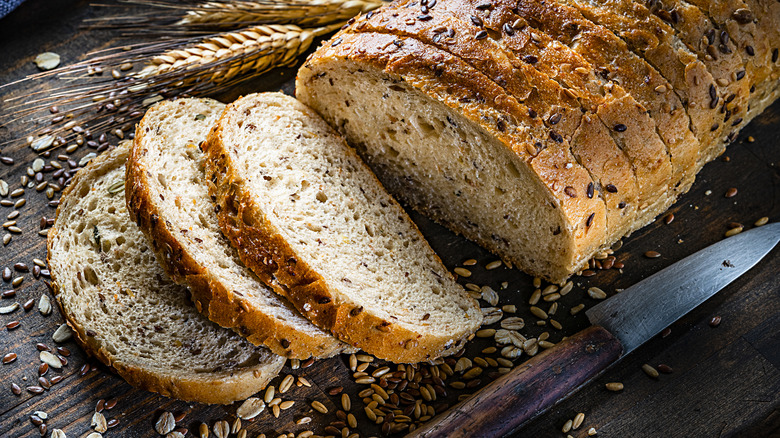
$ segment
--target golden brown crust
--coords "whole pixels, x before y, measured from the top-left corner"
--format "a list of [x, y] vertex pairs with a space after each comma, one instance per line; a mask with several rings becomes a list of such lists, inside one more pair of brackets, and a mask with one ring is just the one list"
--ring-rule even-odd
[[[589, 61], [601, 74], [610, 79], [616, 80], [628, 91], [632, 98], [646, 108], [658, 127], [657, 132], [663, 139], [665, 145], [675, 145], [690, 139], [689, 119], [678, 97], [673, 92], [659, 93], [657, 89], [672, 89], [671, 84], [653, 68], [627, 48], [626, 43], [608, 30], [589, 21], [573, 8], [561, 3], [546, 1], [518, 0], [515, 12], [534, 28], [571, 47]], [[636, 174], [640, 185], [648, 183], [659, 188], [663, 187], [652, 170], [648, 168], [644, 175]], [[655, 154], [648, 150], [646, 154], [637, 156], [643, 161], [651, 160]], [[674, 181], [670, 172], [667, 182]], [[645, 202], [653, 204], [652, 197]], [[668, 186], [674, 188], [675, 182]], [[659, 192], [662, 197], [667, 194]]]
[[178, 283], [188, 285], [197, 309], [212, 321], [224, 327], [233, 329], [255, 345], [266, 345], [273, 353], [290, 358], [329, 357], [342, 352], [348, 347], [329, 335], [314, 336], [298, 331], [295, 327], [266, 314], [261, 309], [257, 309], [238, 291], [230, 290], [205, 267], [196, 261], [188, 249], [181, 244], [163, 219], [165, 215], [151, 197], [149, 178], [144, 157], [148, 151], [142, 146], [147, 130], [148, 117], [144, 117], [138, 125], [133, 147], [128, 161], [126, 177], [127, 185], [127, 205], [132, 219], [145, 234], [161, 265], [169, 276]]
[[[319, 327], [328, 330], [341, 340], [383, 359], [404, 363], [415, 363], [455, 353], [462, 347], [471, 332], [452, 333], [439, 336], [415, 331], [372, 314], [357, 303], [349, 302], [336, 297], [326, 280], [300, 257], [257, 205], [247, 183], [236, 170], [222, 141], [223, 131], [235, 125], [231, 104], [210, 133], [203, 147], [208, 156], [206, 172], [213, 185], [210, 187], [219, 205], [219, 222], [222, 230], [239, 252], [242, 261], [265, 282], [290, 301], [306, 317]], [[390, 208], [402, 212], [400, 205], [392, 201]], [[345, 149], [352, 154], [356, 153], [345, 144]], [[312, 117], [319, 117], [316, 113], [307, 109]]]
[[[586, 98], [583, 108], [574, 93], [569, 92], [533, 66], [540, 63], [529, 62], [527, 56], [515, 56], [514, 51], [504, 51], [495, 40], [511, 33], [519, 38], [523, 30], [507, 32], [506, 27], [515, 23], [519, 15], [498, 13], [509, 12], [509, 4], [493, 3], [489, 11], [480, 11], [476, 6], [470, 7], [468, 2], [443, 0], [428, 10], [424, 20], [419, 19], [419, 9], [411, 2], [396, 3], [366, 18], [358, 19], [350, 29], [363, 32], [379, 32], [415, 38], [459, 57], [490, 78], [538, 114], [549, 130], [557, 132], [568, 142], [574, 137], [600, 137], [606, 144], [571, 144], [572, 149], [585, 154], [587, 160], [596, 164], [590, 171], [597, 183], [601, 175], [596, 173], [609, 160], [619, 159], [613, 138], [631, 162], [628, 172], [635, 181], [639, 196], [630, 205], [626, 199], [616, 200], [610, 195], [611, 206], [629, 205], [629, 209], [608, 208], [608, 235], [620, 237], [629, 231], [636, 221], [634, 211], [658, 203], [673, 200], [673, 190], [680, 178], [672, 167], [667, 147], [656, 132], [655, 123], [647, 113], [646, 109], [618, 87], [607, 87], [606, 97], [589, 93], [587, 88], [575, 89]], [[605, 184], [621, 185], [630, 197], [629, 182], [613, 180], [620, 175], [615, 173]], [[596, 117], [583, 124], [581, 117], [591, 111]], [[695, 154], [699, 147], [689, 131]], [[619, 133], [611, 128], [622, 124], [625, 128]], [[488, 30], [492, 30], [494, 36], [481, 38]], [[688, 157], [687, 166], [695, 162], [695, 156]], [[599, 120], [608, 126], [599, 126]], [[455, 37], [448, 37], [451, 30]]]
[[[541, 139], [528, 136], [531, 131], [523, 127], [540, 127], [540, 120], [528, 116], [528, 109], [496, 84], [458, 58], [411, 38], [396, 37], [388, 34], [363, 33], [351, 34], [342, 32], [313, 55], [312, 62], [343, 59], [365, 64], [401, 78], [427, 95], [462, 113], [504, 143], [520, 158], [529, 164], [556, 200], [556, 205], [563, 210], [564, 220], [571, 224], [571, 240], [569, 252], [559, 255], [563, 259], [568, 258], [564, 265], [552, 267], [548, 271], [532, 273], [557, 281], [563, 280], [587, 262], [587, 258], [599, 249], [599, 239], [604, 239], [606, 215], [602, 199], [583, 196], [592, 180], [586, 170], [577, 164], [566, 143], [553, 141], [548, 137]], [[512, 258], [512, 254], [502, 254], [502, 249], [495, 241], [475, 239], [483, 245], [508, 258]], [[423, 206], [418, 206], [439, 221], [451, 226], [439, 215]], [[543, 147], [532, 155], [528, 152], [537, 140]], [[576, 188], [577, 197], [570, 196], [571, 188]], [[507, 120], [503, 124], [495, 121]]]
[[[164, 375], [147, 368], [119, 361], [94, 337], [90, 336], [78, 319], [64, 308], [60, 296], [61, 291], [57, 269], [51, 269], [51, 284], [58, 306], [68, 325], [73, 329], [75, 340], [83, 350], [113, 370], [133, 386], [177, 399], [210, 404], [228, 404], [248, 397], [265, 387], [270, 380], [278, 374], [284, 364], [284, 360], [277, 360], [275, 366], [269, 364], [263, 368], [256, 367], [255, 372], [227, 373], [223, 375], [214, 374], [208, 378], [200, 378]], [[87, 169], [77, 173], [67, 188], [63, 191], [60, 204], [57, 210], [58, 217], [63, 208], [67, 208], [67, 199], [83, 178], [90, 178], [92, 170], [96, 168], [112, 168], [124, 164], [130, 147], [121, 146], [108, 151], [93, 160]], [[47, 262], [51, 266], [52, 246], [60, 233], [59, 225], [56, 221], [47, 237]]]

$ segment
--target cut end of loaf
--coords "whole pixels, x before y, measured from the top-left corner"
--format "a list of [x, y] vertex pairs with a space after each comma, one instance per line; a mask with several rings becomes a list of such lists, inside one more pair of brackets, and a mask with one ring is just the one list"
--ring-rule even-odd
[[416, 362], [454, 353], [480, 324], [482, 318], [477, 305], [454, 280], [403, 210], [389, 195], [350, 147], [315, 113], [294, 99], [276, 92], [246, 96], [230, 105], [210, 135], [205, 147], [210, 157], [207, 166], [220, 207], [220, 225], [247, 265], [293, 303], [306, 317], [344, 341], [379, 357], [398, 362]]
[[160, 268], [139, 229], [131, 221], [125, 206], [124, 191], [125, 162], [129, 154], [129, 144], [125, 143], [97, 158], [79, 172], [61, 199], [55, 224], [48, 236], [48, 259], [58, 302], [68, 323], [75, 330], [77, 339], [87, 352], [114, 369], [132, 385], [175, 398], [206, 403], [227, 403], [245, 398], [263, 388], [281, 369], [284, 359], [263, 348], [254, 347], [236, 334], [211, 323], [190, 304], [186, 288], [174, 284]]
[[[574, 161], [568, 152], [546, 149], [534, 160], [524, 159], [519, 145], [509, 145], [479, 122], [479, 115], [467, 116], [468, 105], [462, 102], [479, 101], [478, 91], [455, 82], [443, 83], [444, 79], [398, 67], [395, 60], [411, 55], [378, 53], [344, 59], [346, 49], [324, 47], [299, 70], [296, 89], [298, 98], [313, 108], [342, 133], [374, 170], [387, 189], [416, 209], [531, 273], [559, 283], [582, 267], [603, 242], [605, 215], [603, 205], [600, 210], [583, 209], [578, 216], [567, 216], [559, 202], [539, 177], [545, 178], [561, 191], [567, 191], [565, 176]], [[363, 52], [359, 35], [343, 35], [344, 39], [359, 47], [354, 53]], [[583, 184], [579, 198], [568, 201], [587, 201]], [[411, 40], [404, 40], [403, 49], [413, 46]], [[369, 35], [364, 37], [378, 39], [394, 37]], [[572, 217], [579, 217], [574, 225], [570, 221]]]

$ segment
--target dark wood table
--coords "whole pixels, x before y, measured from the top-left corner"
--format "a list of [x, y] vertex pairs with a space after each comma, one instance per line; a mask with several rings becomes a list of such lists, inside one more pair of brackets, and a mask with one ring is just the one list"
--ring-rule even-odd
[[[583, 425], [569, 434], [583, 438], [592, 427], [603, 437], [649, 437], [780, 436], [780, 250], [775, 250], [762, 263], [669, 328], [671, 332], [646, 344], [589, 385], [521, 429], [516, 436], [563, 437], [562, 425], [581, 411], [586, 416]], [[548, 330], [552, 342], [588, 326], [583, 312], [571, 317], [568, 310], [579, 303], [594, 304], [584, 290], [596, 285], [611, 294], [720, 239], [733, 221], [751, 228], [759, 217], [780, 218], [780, 102], [750, 124], [722, 157], [704, 168], [690, 192], [671, 208], [675, 220], [668, 224], [660, 219], [626, 239], [616, 255], [626, 268], [600, 271], [593, 278], [575, 277], [575, 290], [563, 298], [556, 316], [564, 330], [536, 326], [526, 304], [533, 289], [529, 276], [504, 267], [489, 271], [482, 267], [494, 258], [483, 250], [412, 212], [413, 217], [450, 269], [471, 258], [478, 260], [472, 278], [460, 280], [499, 289], [504, 281], [509, 285], [500, 292], [501, 304], [515, 303], [527, 323], [523, 333], [532, 337]], [[70, 438], [87, 435], [97, 401], [117, 398], [116, 407], [103, 413], [119, 422], [104, 436], [145, 437], [158, 436], [152, 426], [163, 410], [187, 415], [178, 423], [196, 437], [199, 424], [234, 419], [236, 406], [208, 406], [173, 400], [133, 388], [87, 356], [71, 341], [56, 346], [50, 335], [64, 321], [57, 310], [45, 317], [35, 309], [0, 316], [0, 357], [13, 352], [19, 358], [0, 367], [0, 437], [39, 436], [39, 430], [29, 419], [35, 410], [48, 413], [47, 429], [62, 428]], [[127, 43], [112, 30], [87, 32], [79, 27], [82, 20], [101, 13], [82, 0], [30, 0], [0, 22], [0, 84], [6, 84], [37, 72], [32, 60], [39, 52], [52, 51], [61, 54], [64, 65], [77, 61], [89, 50]], [[351, 376], [346, 357], [336, 357], [294, 371], [287, 367], [282, 373], [306, 376], [314, 385], [295, 388], [284, 397], [298, 402], [276, 419], [266, 410], [254, 423], [243, 422], [251, 437], [312, 429], [322, 434], [325, 425], [334, 420], [340, 397], [327, 395], [327, 389], [342, 385], [352, 398], [360, 436], [378, 435], [378, 429], [366, 417], [357, 394], [362, 388]], [[34, 258], [45, 259], [45, 240], [38, 234], [40, 217], [52, 218], [55, 212], [42, 192], [27, 188], [23, 197], [27, 200], [16, 220], [23, 233], [14, 235], [10, 244], [0, 247], [0, 269], [22, 262], [32, 267]], [[23, 390], [37, 384], [39, 363], [36, 343], [69, 349], [68, 364], [60, 372], [49, 371], [46, 377], [62, 376], [62, 381], [38, 396]], [[0, 164], [0, 175], [14, 190], [36, 155], [18, 140], [0, 148], [0, 156], [13, 157], [14, 165]], [[243, 93], [262, 90], [291, 90], [295, 69], [285, 69], [245, 83], [216, 97], [228, 101]], [[16, 290], [16, 297], [0, 299], [0, 307], [50, 294], [41, 275], [37, 280], [32, 272], [13, 272], [25, 278], [17, 288], [2, 282], [2, 290]], [[0, 144], [19, 137], [29, 122], [9, 124], [8, 112], [0, 105]], [[0, 90], [3, 98], [57, 85], [54, 80], [9, 86]], [[674, 370], [654, 380], [641, 371], [642, 364], [667, 365]], [[465, 356], [500, 357], [479, 352], [492, 343], [479, 339], [469, 345]], [[449, 388], [437, 402], [451, 406], [464, 391]], [[327, 416], [312, 411], [308, 403], [320, 399], [331, 409]], [[605, 390], [606, 382], [622, 382], [626, 389], [617, 393]], [[296, 426], [295, 421], [307, 415], [314, 419], [310, 424]], [[90, 150], [82, 147], [71, 155], [76, 161]], [[0, 206], [3, 221], [15, 208]], [[643, 257], [648, 250], [661, 252], [657, 259]], [[738, 195], [728, 198], [723, 195], [731, 188], [738, 188]], [[4, 326], [17, 319], [20, 327], [10, 331]], [[22, 388], [21, 396], [11, 393], [13, 383]], [[80, 374], [83, 364], [92, 364], [92, 371]], [[712, 327], [709, 321], [720, 316], [720, 325]], [[57, 160], [58, 150], [46, 161]]]

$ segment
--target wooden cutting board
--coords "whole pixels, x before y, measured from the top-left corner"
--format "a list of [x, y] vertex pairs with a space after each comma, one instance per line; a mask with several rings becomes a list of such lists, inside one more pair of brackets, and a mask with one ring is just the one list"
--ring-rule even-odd
[[[590, 427], [605, 437], [776, 436], [780, 435], [780, 253], [777, 249], [758, 266], [671, 327], [669, 336], [652, 340], [581, 391], [518, 431], [516, 436], [563, 437], [562, 426], [580, 412], [586, 414], [582, 427], [569, 433], [575, 437], [586, 436]], [[706, 166], [690, 192], [672, 207], [673, 222], [659, 220], [629, 237], [615, 256], [626, 268], [598, 271], [595, 276], [574, 278], [575, 289], [559, 301], [559, 309], [554, 316], [564, 329], [537, 326], [527, 307], [533, 289], [531, 277], [506, 267], [486, 271], [485, 265], [496, 258], [470, 243], [412, 212], [412, 216], [450, 269], [474, 258], [473, 276], [460, 282], [488, 285], [499, 292], [500, 305], [514, 304], [527, 326], [520, 332], [532, 338], [548, 331], [553, 343], [588, 326], [583, 311], [572, 317], [569, 310], [582, 302], [587, 307], [596, 303], [584, 292], [593, 285], [611, 294], [722, 238], [730, 222], [739, 222], [750, 228], [759, 217], [780, 218], [780, 104], [776, 104], [748, 126], [722, 158]], [[57, 310], [45, 317], [35, 309], [0, 316], [2, 327], [18, 319], [19, 328], [0, 331], [0, 356], [15, 352], [18, 359], [0, 367], [0, 437], [40, 436], [30, 417], [35, 410], [48, 413], [47, 429], [62, 428], [69, 437], [86, 436], [98, 400], [117, 399], [115, 408], [102, 412], [119, 423], [105, 437], [154, 437], [154, 423], [164, 410], [187, 415], [177, 424], [196, 436], [200, 422], [234, 421], [236, 406], [208, 406], [178, 401], [134, 389], [86, 355], [71, 341], [56, 345], [50, 337], [63, 320]], [[89, 50], [128, 43], [111, 31], [87, 32], [78, 28], [82, 20], [98, 13], [84, 1], [62, 0], [30, 0], [0, 23], [0, 83], [6, 84], [38, 71], [31, 61], [40, 52], [52, 51], [61, 55], [64, 65], [78, 60]], [[358, 392], [366, 387], [355, 383], [346, 356], [316, 362], [309, 367], [293, 370], [288, 367], [282, 373], [305, 377], [313, 386], [294, 387], [282, 397], [296, 403], [276, 419], [267, 410], [252, 423], [242, 423], [251, 437], [312, 429], [319, 433], [335, 418], [341, 397], [328, 395], [328, 389], [341, 385], [351, 398], [359, 436], [379, 435], [379, 428], [366, 418]], [[9, 245], [0, 247], [0, 269], [22, 261], [32, 268], [34, 258], [45, 259], [45, 241], [38, 233], [40, 217], [52, 218], [55, 211], [43, 194], [27, 188], [17, 222], [23, 233], [14, 235]], [[62, 381], [38, 396], [23, 390], [37, 384], [39, 361], [36, 343], [69, 349], [68, 364], [60, 372], [49, 371], [45, 377], [63, 376]], [[291, 94], [295, 69], [275, 71], [216, 97], [227, 102], [248, 92], [281, 89]], [[28, 147], [16, 143], [0, 148], [0, 156], [12, 157], [15, 165], [0, 164], [0, 177], [15, 189], [36, 156]], [[13, 298], [0, 299], [0, 307], [50, 294], [45, 284], [30, 273], [14, 272], [24, 279]], [[6, 87], [0, 90], [2, 98], [58, 85], [55, 80]], [[26, 124], [7, 124], [7, 110], [0, 105], [0, 143], [16, 137]], [[464, 357], [499, 358], [499, 353], [485, 354], [481, 350], [495, 345], [491, 337], [470, 342]], [[453, 405], [467, 391], [445, 386], [447, 394], [430, 403], [441, 410]], [[652, 380], [640, 370], [643, 364], [671, 366], [673, 372]], [[308, 406], [314, 399], [323, 402], [330, 411], [324, 416]], [[604, 389], [607, 382], [622, 382], [626, 388], [617, 394]], [[483, 385], [495, 375], [496, 367], [487, 367], [479, 379]], [[2, 221], [15, 208], [0, 206]], [[90, 150], [82, 147], [71, 156], [77, 160]], [[738, 189], [737, 195], [728, 199], [724, 195], [730, 187]], [[94, 370], [81, 376], [83, 364], [90, 364]], [[12, 383], [23, 388], [19, 396], [12, 394]], [[656, 259], [643, 256], [651, 250], [662, 254]], [[312, 417], [311, 424], [295, 424], [303, 417]], [[719, 315], [720, 325], [712, 328], [709, 321]], [[10, 283], [2, 283], [2, 290], [13, 290]], [[515, 366], [528, 357], [516, 359]], [[278, 388], [281, 377], [272, 383]]]

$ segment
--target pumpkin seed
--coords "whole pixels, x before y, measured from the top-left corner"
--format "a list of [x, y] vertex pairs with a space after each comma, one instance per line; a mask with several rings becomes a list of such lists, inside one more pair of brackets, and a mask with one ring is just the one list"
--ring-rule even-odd
[[55, 342], [60, 343], [64, 342], [68, 340], [72, 337], [73, 332], [68, 325], [63, 323], [57, 328], [52, 336], [52, 338]]
[[58, 369], [62, 368], [63, 365], [61, 360], [57, 356], [53, 354], [48, 351], [41, 351], [39, 356], [41, 361], [49, 365], [50, 367]]
[[60, 57], [57, 53], [51, 52], [45, 52], [37, 55], [34, 61], [38, 68], [45, 71], [55, 69], [60, 63]]

